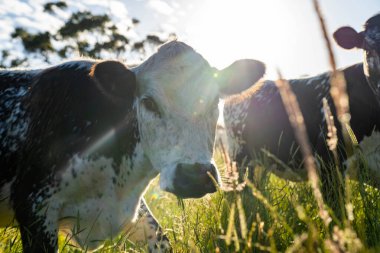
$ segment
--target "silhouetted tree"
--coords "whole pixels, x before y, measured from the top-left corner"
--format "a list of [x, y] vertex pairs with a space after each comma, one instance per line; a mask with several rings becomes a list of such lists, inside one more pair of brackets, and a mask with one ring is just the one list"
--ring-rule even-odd
[[44, 5], [44, 11], [49, 13], [52, 14], [54, 13], [54, 7], [61, 9], [66, 9], [68, 7], [66, 3], [63, 1], [60, 1], [56, 2], [49, 2], [45, 4]]
[[[0, 55], [0, 67], [4, 67], [29, 66], [28, 62], [30, 57], [41, 59], [50, 64], [52, 57], [55, 61], [57, 58], [64, 59], [72, 57], [76, 55], [95, 58], [101, 58], [105, 53], [108, 57], [118, 58], [122, 55], [135, 52], [143, 57], [146, 53], [148, 48], [152, 48], [165, 42], [168, 38], [163, 39], [156, 35], [152, 34], [148, 35], [142, 41], [132, 41], [123, 34], [112, 21], [112, 20], [107, 14], [99, 15], [95, 15], [89, 11], [79, 11], [72, 14], [68, 20], [59, 28], [55, 34], [51, 34], [49, 31], [45, 31], [33, 34], [28, 32], [24, 27], [16, 27], [14, 31], [10, 36], [14, 39], [20, 39], [25, 50], [25, 57], [14, 58], [10, 59], [10, 53], [4, 49]], [[62, 1], [56, 2], [49, 2], [43, 5], [44, 11], [51, 15], [55, 15], [54, 11], [58, 8], [63, 10], [68, 8], [66, 2]], [[133, 29], [134, 26], [140, 23], [140, 19], [132, 18], [132, 26], [126, 29]], [[96, 40], [88, 40], [88, 36], [92, 36]], [[60, 41], [54, 44], [53, 41]], [[57, 44], [61, 45], [55, 47], [53, 47]], [[174, 37], [171, 34], [169, 38]]]

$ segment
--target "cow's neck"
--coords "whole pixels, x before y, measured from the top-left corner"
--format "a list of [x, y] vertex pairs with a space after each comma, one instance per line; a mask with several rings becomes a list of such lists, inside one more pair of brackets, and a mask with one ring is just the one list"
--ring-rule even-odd
[[[122, 157], [118, 169], [113, 168], [115, 164], [112, 158], [102, 157], [98, 157], [93, 159], [73, 157], [70, 165], [62, 175], [62, 181], [59, 193], [52, 197], [53, 199], [52, 203], [63, 203], [59, 210], [58, 218], [60, 221], [60, 228], [67, 233], [73, 234], [79, 219], [71, 219], [65, 217], [80, 217], [80, 224], [81, 228], [98, 228], [88, 234], [89, 230], [75, 236], [74, 239], [80, 246], [85, 240], [94, 241], [104, 240], [110, 232], [115, 237], [134, 217], [139, 200], [152, 179], [158, 174], [152, 167], [149, 160], [147, 159], [139, 142], [137, 142], [132, 155], [128, 154]], [[99, 243], [90, 243], [89, 248], [94, 249], [99, 246]], [[109, 229], [106, 234], [103, 234], [105, 226]], [[76, 176], [73, 176], [73, 168]], [[51, 212], [52, 217], [56, 217]], [[49, 220], [48, 216], [45, 220]]]
[[119, 175], [116, 180], [117, 189], [117, 193], [120, 198], [126, 194], [131, 194], [131, 192], [141, 195], [144, 190], [152, 179], [157, 176], [158, 172], [154, 170], [149, 160], [145, 155], [142, 146], [139, 141], [136, 145], [132, 156], [127, 157], [123, 157], [120, 166]]
[[[133, 150], [133, 154], [126, 154], [118, 161], [111, 157], [103, 156], [92, 157], [75, 155], [71, 160], [61, 176], [61, 184], [62, 194], [66, 195], [65, 190], [67, 187], [68, 193], [76, 195], [80, 198], [91, 198], [100, 194], [106, 191], [111, 191], [121, 202], [123, 198], [128, 198], [132, 192], [140, 196], [148, 184], [158, 173], [153, 169], [149, 160], [144, 153], [140, 142], [137, 142]], [[72, 197], [77, 198], [75, 196], [64, 196], [70, 198]]]

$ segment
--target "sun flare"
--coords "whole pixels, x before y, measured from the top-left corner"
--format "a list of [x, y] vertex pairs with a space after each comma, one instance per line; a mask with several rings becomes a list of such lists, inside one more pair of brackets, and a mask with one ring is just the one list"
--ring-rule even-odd
[[[187, 28], [187, 32], [192, 44], [199, 51], [208, 59], [210, 59], [210, 63], [218, 67], [223, 67], [240, 58], [254, 58], [263, 60], [267, 63], [272, 63], [284, 56], [275, 45], [282, 39], [286, 37], [287, 31], [283, 29], [276, 29], [277, 24], [286, 14], [286, 10], [279, 8], [274, 9], [267, 1], [227, 0], [219, 1], [217, 0], [205, 1], [196, 14], [188, 21]], [[278, 5], [283, 5], [281, 1], [278, 1]], [[279, 41], [275, 41], [274, 37], [278, 38]], [[259, 6], [260, 11], [257, 11]], [[270, 13], [270, 18], [267, 13]]]

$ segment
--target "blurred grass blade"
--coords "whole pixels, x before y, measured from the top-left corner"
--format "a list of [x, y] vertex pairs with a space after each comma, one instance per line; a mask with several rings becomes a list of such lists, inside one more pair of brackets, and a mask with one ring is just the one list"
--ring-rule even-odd
[[228, 226], [227, 228], [225, 240], [227, 245], [230, 245], [234, 229], [235, 229], [235, 221], [234, 223], [235, 215], [235, 203], [233, 203], [230, 209], [230, 213], [228, 222]]
[[245, 240], [247, 239], [247, 230], [246, 217], [243, 206], [242, 200], [240, 195], [238, 195], [237, 198], [236, 203], [237, 201], [237, 205], [239, 216], [239, 220], [242, 238]]

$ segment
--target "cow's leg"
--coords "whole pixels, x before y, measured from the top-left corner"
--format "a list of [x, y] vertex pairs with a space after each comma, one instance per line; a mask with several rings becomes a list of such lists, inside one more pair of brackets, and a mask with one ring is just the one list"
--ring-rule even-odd
[[20, 230], [23, 248], [23, 253], [35, 253], [39, 252], [48, 253], [53, 253], [57, 252], [57, 231], [53, 232], [44, 230], [44, 229], [39, 222], [31, 223], [33, 222], [28, 222], [28, 225], [20, 224]]
[[141, 197], [140, 204], [138, 211], [136, 223], [134, 227], [134, 231], [129, 238], [133, 241], [138, 242], [147, 242], [148, 244], [149, 252], [172, 252], [171, 246], [168, 238], [163, 232], [161, 227], [147, 206], [144, 199]]
[[52, 224], [44, 214], [39, 213], [37, 214], [33, 212], [30, 205], [27, 206], [23, 204], [17, 208], [15, 214], [17, 220], [19, 224], [22, 242], [23, 248], [23, 253], [34, 253], [41, 252], [52, 253], [57, 252], [57, 224]]
[[[25, 183], [21, 183], [23, 180], [14, 186], [12, 194], [13, 208], [15, 211], [15, 217], [19, 225], [24, 253], [52, 253], [57, 252], [58, 246], [57, 240], [58, 238], [58, 227], [57, 212], [58, 208], [49, 205], [49, 201], [47, 196], [42, 196], [41, 193], [47, 190], [41, 190], [37, 192], [31, 190], [33, 184]], [[40, 189], [45, 189], [41, 187]]]

